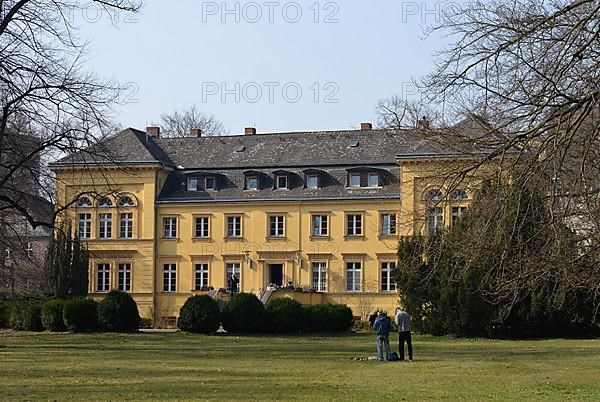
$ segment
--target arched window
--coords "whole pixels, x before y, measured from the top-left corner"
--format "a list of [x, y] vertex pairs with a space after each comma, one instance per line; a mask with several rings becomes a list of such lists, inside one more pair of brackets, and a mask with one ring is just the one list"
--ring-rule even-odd
[[92, 201], [88, 198], [87, 197], [84, 197], [80, 198], [77, 204], [78, 207], [87, 208], [91, 208], [93, 205]]
[[458, 190], [454, 190], [451, 194], [451, 200], [455, 201], [466, 200], [469, 198], [467, 192], [464, 190], [460, 189]]
[[113, 203], [111, 199], [107, 197], [101, 198], [98, 204], [99, 207], [112, 207], [113, 205]]
[[134, 201], [131, 197], [127, 196], [124, 196], [120, 198], [118, 204], [119, 207], [133, 207], [135, 206], [135, 202]]
[[429, 190], [426, 194], [426, 200], [429, 201], [441, 201], [443, 198], [444, 197], [442, 192], [438, 189], [431, 189], [433, 190]]

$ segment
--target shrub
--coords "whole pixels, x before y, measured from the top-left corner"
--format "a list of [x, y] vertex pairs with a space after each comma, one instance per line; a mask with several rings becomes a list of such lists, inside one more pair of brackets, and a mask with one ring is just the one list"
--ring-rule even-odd
[[114, 332], [134, 332], [138, 329], [140, 321], [140, 316], [138, 310], [137, 305], [131, 296], [127, 293], [119, 291], [110, 291], [107, 295], [97, 306], [98, 320], [98, 326], [102, 329]]
[[34, 331], [38, 332], [43, 330], [41, 315], [41, 311], [42, 305], [36, 301], [32, 301], [26, 304], [22, 314], [23, 314], [22, 321], [23, 329], [27, 331]]
[[41, 305], [39, 301], [35, 300], [18, 299], [14, 299], [6, 302], [5, 312], [4, 314], [6, 321], [5, 325], [16, 330], [39, 331], [44, 330], [41, 321]]
[[216, 332], [219, 327], [220, 321], [220, 310], [217, 302], [207, 295], [198, 295], [188, 298], [181, 308], [178, 320], [177, 325], [181, 330], [196, 333], [211, 333]]
[[1, 303], [0, 304], [0, 328], [4, 328], [4, 327], [8, 326], [9, 319], [8, 314], [8, 309], [9, 305], [8, 302], [3, 302]]
[[64, 303], [63, 315], [64, 323], [70, 331], [77, 332], [91, 331], [96, 329], [97, 325], [97, 320], [96, 316], [97, 310], [97, 304], [93, 299], [79, 298], [75, 298], [69, 300]]
[[347, 305], [341, 304], [318, 304], [316, 305], [311, 305], [307, 307], [307, 312], [310, 318], [310, 330], [318, 332], [341, 332], [348, 331], [352, 328], [354, 319], [353, 318], [352, 310]]
[[240, 293], [232, 298], [226, 305], [222, 313], [222, 322], [223, 326], [228, 332], [239, 333], [260, 333], [265, 331], [265, 326], [267, 322], [267, 314], [263, 304], [254, 294]]
[[63, 310], [65, 301], [58, 299], [48, 300], [42, 307], [41, 312], [41, 318], [43, 327], [50, 331], [59, 332], [66, 331], [66, 327], [64, 323], [63, 316]]
[[307, 312], [303, 306], [296, 300], [289, 298], [278, 298], [271, 301], [267, 306], [267, 310], [269, 318], [269, 324], [271, 332], [278, 333], [289, 333], [308, 332], [309, 329]]
[[152, 328], [153, 326], [152, 319], [148, 318], [141, 318], [140, 321], [139, 328]]

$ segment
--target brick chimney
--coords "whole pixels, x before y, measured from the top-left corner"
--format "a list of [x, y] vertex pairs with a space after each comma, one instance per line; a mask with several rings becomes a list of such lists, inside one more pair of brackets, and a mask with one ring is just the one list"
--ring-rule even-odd
[[246, 127], [245, 130], [245, 135], [255, 135], [256, 133], [256, 128], [254, 127]]
[[198, 128], [191, 128], [190, 131], [189, 136], [192, 137], [198, 138], [202, 136], [202, 130]]
[[368, 122], [364, 122], [362, 123], [361, 124], [361, 131], [368, 131], [373, 129], [372, 123]]
[[147, 135], [154, 139], [159, 139], [160, 137], [160, 127], [154, 126], [150, 127], [147, 127], [146, 130]]

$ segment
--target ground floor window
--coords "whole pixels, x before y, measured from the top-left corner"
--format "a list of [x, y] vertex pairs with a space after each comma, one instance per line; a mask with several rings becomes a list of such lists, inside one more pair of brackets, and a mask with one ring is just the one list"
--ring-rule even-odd
[[352, 292], [361, 292], [361, 274], [362, 268], [360, 262], [347, 262], [346, 267], [347, 291]]
[[327, 292], [327, 262], [312, 262], [312, 286], [315, 291], [320, 292]]
[[207, 289], [209, 285], [209, 281], [208, 276], [209, 272], [207, 263], [195, 264], [195, 290], [200, 290]]
[[129, 292], [131, 291], [131, 263], [121, 263], [118, 267], [118, 288], [120, 291]]
[[395, 262], [381, 262], [381, 291], [387, 292], [396, 290], [396, 285], [392, 277], [392, 273], [395, 268]]
[[163, 283], [163, 292], [176, 292], [176, 264], [164, 264]]
[[434, 233], [438, 229], [443, 227], [443, 208], [436, 207], [434, 208], [429, 208], [428, 213], [428, 233]]
[[110, 265], [108, 264], [102, 263], [97, 265], [97, 292], [108, 292], [110, 288]]
[[[240, 292], [240, 275], [241, 269], [240, 271], [241, 264], [239, 263], [227, 263], [226, 266], [226, 283], [229, 283], [228, 279], [229, 279], [232, 273], [233, 273], [236, 278], [237, 279], [235, 292], [237, 293]], [[229, 292], [232, 289], [228, 289]]]

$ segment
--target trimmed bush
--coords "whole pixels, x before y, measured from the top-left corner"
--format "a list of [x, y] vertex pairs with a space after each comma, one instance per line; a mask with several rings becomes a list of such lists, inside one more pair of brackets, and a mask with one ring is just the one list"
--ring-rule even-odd
[[141, 318], [140, 321], [139, 328], [152, 328], [153, 326], [152, 319], [148, 318]]
[[353, 317], [352, 310], [347, 305], [341, 304], [318, 304], [316, 305], [311, 305], [306, 308], [310, 319], [310, 330], [317, 332], [342, 332], [349, 331], [353, 325]]
[[43, 327], [41, 317], [41, 312], [42, 306], [39, 302], [35, 302], [31, 301], [33, 302], [27, 303], [23, 311], [23, 316], [22, 320], [24, 329], [27, 331], [37, 331], [35, 332], [43, 331]]
[[220, 321], [220, 310], [217, 302], [207, 295], [196, 295], [187, 299], [181, 308], [179, 317], [176, 325], [183, 331], [198, 333], [215, 333], [219, 327]]
[[107, 295], [97, 306], [98, 324], [101, 329], [114, 332], [133, 332], [137, 331], [140, 323], [140, 316], [138, 310], [137, 305], [131, 296], [127, 293], [119, 291], [110, 291]]
[[0, 328], [4, 328], [8, 326], [9, 318], [9, 308], [8, 310], [9, 305], [8, 302], [4, 302], [0, 303]]
[[96, 316], [97, 312], [97, 304], [93, 299], [79, 298], [75, 298], [69, 300], [64, 303], [63, 316], [64, 323], [70, 331], [77, 332], [82, 332], [95, 330], [97, 326], [97, 320]]
[[7, 320], [7, 326], [15, 330], [38, 331], [44, 330], [41, 321], [41, 306], [39, 301], [35, 300], [18, 299], [14, 299], [6, 302], [5, 316]]
[[42, 307], [41, 312], [41, 318], [43, 327], [49, 331], [58, 332], [66, 331], [67, 329], [64, 323], [63, 316], [63, 310], [65, 301], [58, 299], [47, 300]]
[[267, 314], [263, 304], [254, 294], [240, 293], [232, 298], [227, 304], [223, 310], [222, 315], [222, 322], [223, 326], [228, 332], [239, 333], [260, 333], [265, 332], [267, 321]]
[[308, 315], [304, 307], [296, 300], [289, 298], [276, 298], [268, 303], [266, 309], [268, 313], [271, 332], [278, 333], [289, 333], [308, 332], [309, 328], [308, 321]]

